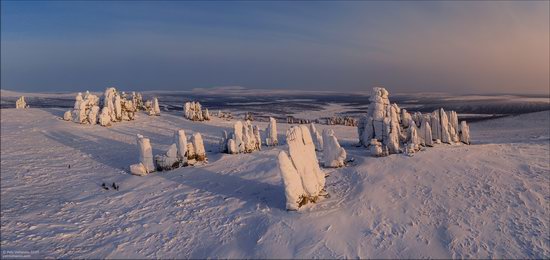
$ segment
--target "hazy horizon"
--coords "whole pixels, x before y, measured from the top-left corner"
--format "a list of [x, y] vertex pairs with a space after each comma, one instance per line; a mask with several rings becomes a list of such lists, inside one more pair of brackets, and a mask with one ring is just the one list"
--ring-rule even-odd
[[186, 90], [224, 86], [241, 86], [248, 89], [274, 89], [352, 92], [367, 91], [374, 86], [383, 86], [396, 93], [427, 92], [431, 91], [461, 94], [550, 94], [549, 2], [265, 2], [3, 2], [1, 20], [1, 89], [25, 92], [55, 92], [102, 91], [108, 86], [136, 90]]

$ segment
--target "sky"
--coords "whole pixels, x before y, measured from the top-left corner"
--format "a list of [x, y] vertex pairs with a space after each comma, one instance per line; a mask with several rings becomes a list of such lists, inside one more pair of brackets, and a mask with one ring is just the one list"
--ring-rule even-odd
[[374, 86], [384, 86], [391, 92], [421, 92], [550, 94], [550, 30], [550, 1], [446, 1], [392, 2], [322, 1], [274, 1], [270, 2], [248, 1], [213, 1], [207, 2], [175, 1], [1, 1], [1, 89], [38, 92], [101, 90], [110, 85], [129, 90], [182, 90], [222, 86], [240, 86], [253, 89], [269, 89], [359, 91], [368, 90]]

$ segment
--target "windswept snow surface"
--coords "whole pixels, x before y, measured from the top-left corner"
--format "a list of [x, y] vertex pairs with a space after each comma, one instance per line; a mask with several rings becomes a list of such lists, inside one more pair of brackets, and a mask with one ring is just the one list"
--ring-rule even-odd
[[[279, 122], [278, 129], [280, 145], [249, 154], [228, 155], [217, 153], [221, 130], [230, 130], [235, 122], [217, 119], [207, 122], [196, 123], [184, 119], [180, 113], [164, 113], [159, 117], [149, 117], [141, 113], [137, 119], [108, 127], [75, 124], [61, 120], [64, 110], [31, 108], [25, 110], [1, 109], [1, 250], [33, 251], [33, 257], [78, 258], [206, 258], [446, 258], [453, 257], [498, 258], [550, 258], [550, 218], [549, 111], [474, 123], [470, 126], [473, 145], [438, 145], [409, 157], [399, 154], [378, 158], [369, 156], [367, 149], [357, 147], [356, 127], [332, 126], [341, 144], [355, 161], [341, 169], [327, 169], [326, 187], [330, 197], [296, 212], [286, 212], [284, 190], [277, 164], [277, 153], [288, 149], [283, 135], [290, 126]], [[141, 177], [130, 175], [128, 166], [139, 160], [135, 139], [137, 133], [151, 139], [154, 154], [162, 154], [172, 143], [175, 129], [184, 129], [188, 135], [198, 132], [202, 133], [209, 162], [205, 165], [182, 168]], [[103, 181], [109, 186], [114, 182], [120, 186], [119, 190], [101, 188]], [[258, 122], [260, 129], [265, 129], [267, 123]], [[320, 132], [328, 126], [318, 125]]]

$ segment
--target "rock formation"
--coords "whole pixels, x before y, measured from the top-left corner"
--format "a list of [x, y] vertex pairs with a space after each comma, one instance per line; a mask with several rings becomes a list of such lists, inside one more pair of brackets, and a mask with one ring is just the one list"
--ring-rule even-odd
[[[360, 144], [366, 147], [371, 147], [371, 154], [374, 156], [384, 156], [390, 154], [405, 152], [409, 154], [419, 150], [421, 146], [433, 146], [434, 143], [442, 143], [454, 144], [462, 141], [461, 128], [458, 124], [458, 114], [454, 111], [445, 112], [442, 108], [435, 111], [433, 113], [423, 114], [419, 112], [411, 113], [404, 109], [400, 109], [397, 105], [389, 102], [388, 92], [383, 88], [374, 88], [369, 99], [371, 103], [365, 116], [361, 117], [357, 124], [358, 135]], [[468, 129], [465, 132], [469, 134]]]
[[266, 130], [266, 136], [267, 134], [266, 141], [266, 145], [269, 146], [277, 146], [278, 144], [277, 127], [277, 123], [275, 119], [276, 118], [270, 117], [269, 119], [270, 121], [268, 126]]
[[232, 154], [243, 153], [250, 153], [254, 151], [261, 150], [262, 143], [259, 130], [257, 126], [252, 125], [250, 121], [245, 121], [244, 125], [241, 121], [237, 121], [234, 125], [233, 132], [228, 134], [225, 130], [222, 133], [222, 139], [220, 142], [220, 152]]
[[16, 100], [16, 109], [24, 109], [29, 107], [26, 103], [25, 98], [26, 97], [22, 96]]
[[323, 139], [322, 135], [318, 132], [314, 124], [315, 123], [310, 123], [309, 127], [310, 133], [313, 139], [313, 141], [315, 145], [315, 150], [318, 151], [322, 151], [323, 149]]
[[155, 168], [153, 160], [152, 149], [149, 138], [144, 138], [143, 136], [138, 134], [137, 137], [137, 143], [139, 151], [139, 164], [134, 164], [130, 166], [130, 170], [132, 174], [142, 176], [146, 175], [151, 172], [154, 172], [156, 168]]
[[316, 156], [314, 144], [310, 134], [310, 130], [305, 126], [295, 126], [288, 130], [286, 135], [289, 148], [289, 153], [281, 151], [278, 156], [278, 164], [282, 177], [285, 188], [286, 206], [288, 210], [297, 210], [302, 206], [310, 202], [316, 202], [320, 196], [326, 196], [325, 185], [325, 175], [319, 167], [318, 161]]
[[208, 110], [209, 109], [202, 110], [202, 105], [198, 102], [186, 102], [184, 105], [184, 117], [190, 120], [195, 121], [201, 121], [210, 120], [210, 114]]
[[346, 157], [346, 152], [340, 145], [337, 139], [334, 134], [334, 131], [331, 129], [323, 129], [323, 162], [325, 167], [331, 167], [335, 168], [344, 166], [344, 164]]
[[464, 143], [469, 145], [470, 143], [469, 127], [466, 122], [467, 121], [462, 121], [460, 125], [460, 141]]
[[135, 119], [138, 108], [134, 102], [139, 102], [138, 96], [133, 96], [131, 100], [126, 99], [126, 95], [124, 92], [120, 93], [115, 88], [111, 87], [106, 89], [101, 99], [87, 91], [84, 96], [80, 93], [78, 93], [75, 99], [75, 103], [73, 109], [65, 112], [63, 119], [67, 121], [73, 121], [82, 124], [91, 124], [93, 125], [98, 123], [102, 126], [110, 126], [111, 122], [128, 121]]

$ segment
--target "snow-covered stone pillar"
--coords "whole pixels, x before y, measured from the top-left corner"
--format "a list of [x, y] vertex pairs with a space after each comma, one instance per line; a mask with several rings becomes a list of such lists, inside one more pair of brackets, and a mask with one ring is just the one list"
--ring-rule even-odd
[[177, 154], [178, 158], [183, 161], [187, 161], [187, 146], [188, 148], [187, 142], [187, 138], [183, 129], [182, 129], [175, 131], [174, 137], [177, 148]]
[[82, 92], [77, 94], [75, 103], [72, 117], [74, 122], [79, 123], [85, 123], [87, 120], [86, 112], [87, 100], [84, 100], [82, 96]]
[[22, 96], [18, 98], [16, 102], [16, 109], [24, 109], [28, 107], [26, 103], [25, 98], [26, 97]]
[[411, 118], [409, 121], [409, 134], [410, 138], [407, 145], [407, 153], [410, 154], [415, 152], [419, 150], [420, 148], [420, 144], [421, 142], [418, 133], [418, 127], [417, 129], [416, 124]]
[[419, 135], [420, 135], [421, 140], [421, 144], [425, 146], [433, 146], [432, 131], [429, 123], [430, 119], [430, 117], [428, 116], [424, 116], [423, 118], [422, 116], [422, 121]]
[[460, 125], [460, 141], [464, 143], [469, 145], [470, 144], [470, 140], [469, 127], [466, 122], [467, 121], [462, 121]]
[[450, 133], [449, 132], [449, 123], [447, 115], [443, 109], [444, 108], [440, 108], [439, 110], [439, 114], [441, 126], [441, 141], [444, 143], [450, 143], [452, 142]]
[[241, 121], [237, 121], [234, 125], [234, 134], [233, 138], [235, 145], [234, 143], [237, 153], [244, 152], [245, 150], [245, 146], [243, 142], [243, 125]]
[[278, 145], [277, 126], [277, 124], [275, 118], [271, 117], [269, 119], [270, 121], [268, 126], [266, 130], [266, 134], [267, 136], [266, 141], [266, 145], [269, 146], [274, 146]]
[[322, 136], [317, 130], [313, 122], [309, 125], [309, 129], [315, 145], [315, 150], [320, 151], [324, 150], [323, 149], [323, 140]]
[[285, 188], [286, 206], [287, 210], [297, 210], [303, 205], [307, 203], [307, 198], [305, 192], [303, 188], [302, 181], [300, 176], [292, 161], [286, 153], [285, 151], [281, 151], [278, 155], [278, 166], [282, 176], [283, 182]]
[[254, 125], [253, 128], [253, 132], [255, 139], [255, 150], [261, 150], [262, 142], [260, 132], [258, 126]]
[[323, 140], [324, 144], [323, 151], [323, 162], [325, 167], [340, 167], [344, 166], [344, 164], [346, 157], [346, 152], [340, 145], [337, 139], [334, 134], [334, 131], [331, 129], [323, 129]]
[[120, 95], [116, 94], [115, 97], [114, 104], [115, 112], [115, 116], [117, 121], [121, 121], [122, 119], [122, 108], [121, 99]]
[[94, 106], [91, 107], [87, 116], [88, 122], [93, 125], [97, 124], [99, 111], [100, 110], [99, 106], [94, 105]]
[[196, 158], [197, 161], [206, 161], [207, 159], [202, 137], [200, 133], [197, 132], [192, 135], [191, 142], [192, 142]]
[[203, 119], [208, 121], [209, 119], [210, 121], [210, 114], [208, 109], [206, 107], [205, 109], [202, 113], [203, 115]]
[[132, 174], [142, 176], [146, 175], [151, 172], [155, 171], [155, 168], [153, 160], [152, 149], [149, 138], [144, 138], [143, 136], [138, 134], [137, 137], [137, 143], [139, 151], [139, 157], [140, 163], [136, 164], [130, 166], [130, 170]]
[[159, 99], [155, 98], [153, 100], [153, 114], [156, 116], [160, 116], [160, 110], [158, 100]]
[[[386, 118], [391, 116], [390, 102], [388, 97], [389, 93], [384, 88], [374, 87], [369, 99], [370, 103], [368, 108], [367, 115], [362, 118], [358, 124], [358, 131], [360, 142], [365, 146], [369, 146], [371, 142], [371, 139], [375, 138], [379, 141], [386, 142], [384, 141], [387, 137], [389, 130], [384, 128], [390, 127], [392, 126], [387, 124], [388, 120]], [[391, 123], [391, 118], [389, 120]]]
[[99, 124], [102, 126], [110, 126], [111, 118], [109, 114], [109, 108], [105, 107], [101, 110], [101, 112], [99, 118]]
[[[319, 167], [318, 161], [315, 152], [315, 147], [309, 129], [305, 126], [295, 126], [287, 131], [287, 140], [289, 148], [289, 152], [290, 158], [283, 152], [278, 155], [279, 166], [285, 187], [285, 192], [287, 200], [287, 209], [292, 210], [296, 210], [301, 206], [309, 202], [316, 202], [319, 196], [326, 196], [326, 191], [324, 190], [325, 184], [325, 175]], [[298, 180], [297, 175], [301, 181], [301, 185], [302, 189], [299, 188]]]

